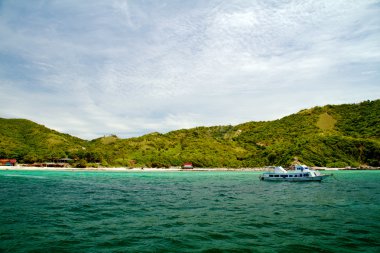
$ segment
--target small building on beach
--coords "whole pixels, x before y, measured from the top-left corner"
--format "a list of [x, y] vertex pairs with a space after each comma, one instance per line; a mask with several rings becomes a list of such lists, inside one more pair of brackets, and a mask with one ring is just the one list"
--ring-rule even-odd
[[182, 169], [193, 169], [193, 167], [192, 163], [188, 162], [187, 162], [182, 165]]
[[0, 159], [0, 166], [15, 166], [17, 162], [16, 159]]
[[58, 160], [58, 163], [70, 163], [74, 161], [73, 159], [69, 158], [62, 158]]

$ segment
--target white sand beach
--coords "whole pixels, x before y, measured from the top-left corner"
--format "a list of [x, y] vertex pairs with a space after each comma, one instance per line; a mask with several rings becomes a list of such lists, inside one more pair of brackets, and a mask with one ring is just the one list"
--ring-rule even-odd
[[[180, 167], [160, 168], [140, 168], [142, 167], [136, 168], [117, 167], [99, 168], [75, 168], [53, 167], [41, 167], [21, 166], [0, 166], [0, 170], [11, 170], [30, 171], [34, 170], [43, 171], [94, 171], [125, 172], [164, 172], [187, 171], [245, 171], [266, 171], [271, 170], [268, 168], [261, 167], [253, 168], [204, 168], [182, 169]], [[345, 170], [345, 168], [338, 168], [316, 167], [312, 167], [313, 169], [320, 170], [326, 170], [330, 171]]]
[[182, 169], [180, 167], [160, 168], [140, 168], [142, 167], [136, 168], [117, 167], [99, 168], [75, 168], [53, 167], [43, 167], [21, 166], [0, 166], [0, 170], [23, 170], [28, 171], [28, 170], [51, 171], [99, 171], [122, 172], [162, 172], [185, 171], [265, 171], [269, 169], [265, 168], [204, 168]]

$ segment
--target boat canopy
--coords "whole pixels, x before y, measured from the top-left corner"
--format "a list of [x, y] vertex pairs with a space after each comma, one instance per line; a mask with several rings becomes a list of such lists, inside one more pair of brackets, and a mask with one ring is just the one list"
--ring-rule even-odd
[[278, 166], [277, 168], [276, 166], [274, 172], [277, 173], [287, 173], [287, 172], [282, 166]]

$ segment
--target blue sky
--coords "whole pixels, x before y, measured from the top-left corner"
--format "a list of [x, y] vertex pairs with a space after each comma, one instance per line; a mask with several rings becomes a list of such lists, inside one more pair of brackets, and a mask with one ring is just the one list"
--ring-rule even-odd
[[199, 0], [161, 1], [91, 0], [33, 0], [0, 0], [0, 118], [26, 118], [51, 128], [83, 138], [90, 139], [112, 134], [125, 138], [156, 131], [164, 133], [176, 129], [203, 126], [237, 124], [249, 121], [273, 120], [312, 106], [330, 104], [352, 103], [380, 98], [380, 1], [319, 0], [315, 1], [246, 0], [207, 1]]

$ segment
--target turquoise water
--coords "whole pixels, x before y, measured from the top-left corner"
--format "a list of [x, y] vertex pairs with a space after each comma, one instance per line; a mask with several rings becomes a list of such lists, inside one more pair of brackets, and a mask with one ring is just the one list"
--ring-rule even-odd
[[257, 172], [137, 172], [133, 173], [107, 172], [0, 171], [0, 252], [271, 252], [380, 252], [380, 171], [345, 171], [334, 173], [336, 178], [329, 178], [321, 183], [267, 182], [259, 181]]

